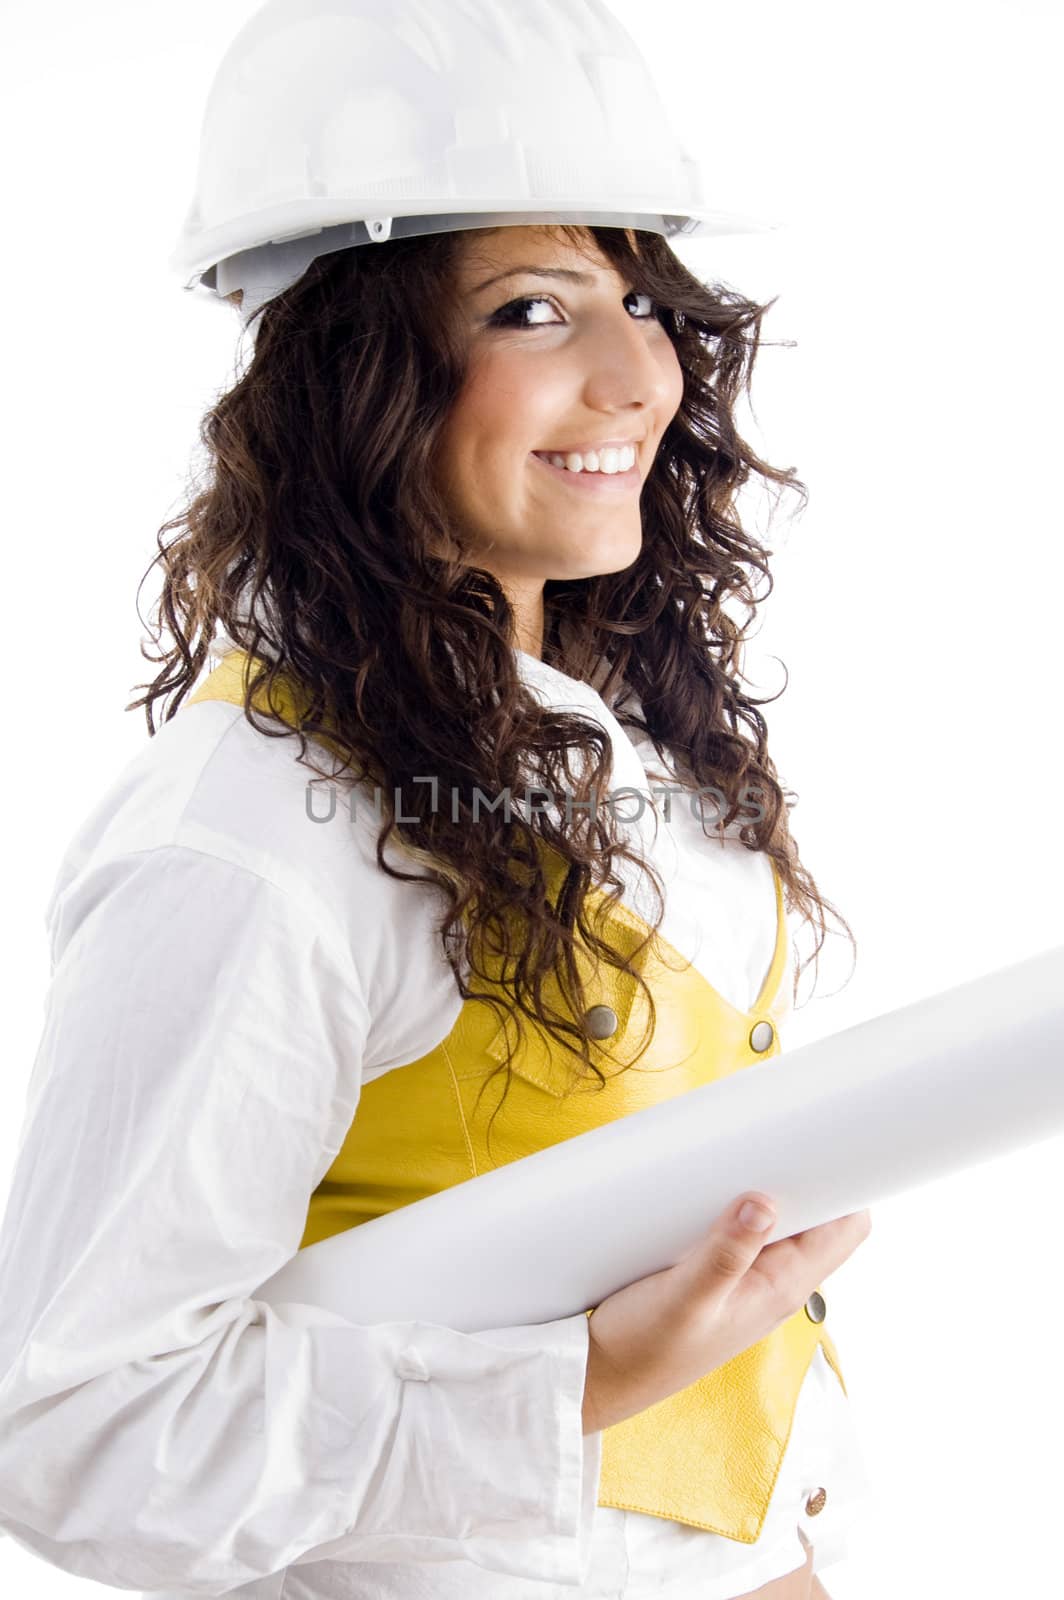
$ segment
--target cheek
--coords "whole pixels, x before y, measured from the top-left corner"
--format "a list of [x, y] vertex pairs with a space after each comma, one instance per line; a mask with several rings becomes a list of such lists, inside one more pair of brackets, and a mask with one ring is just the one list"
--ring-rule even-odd
[[437, 450], [438, 480], [451, 494], [466, 495], [475, 469], [483, 423], [478, 416], [477, 395], [467, 390], [454, 402], [439, 437]]
[[684, 386], [684, 374], [679, 358], [670, 341], [663, 359], [663, 370], [669, 390], [669, 407], [670, 417], [674, 415], [679, 408], [683, 398]]
[[492, 384], [486, 375], [466, 390], [453, 408], [447, 425], [443, 450], [453, 481], [461, 483], [467, 493], [474, 491], [496, 472], [506, 466], [514, 447], [513, 442], [520, 425], [513, 402], [513, 395], [500, 384]]
[[557, 415], [572, 405], [573, 374], [569, 366], [541, 349], [534, 360], [527, 349], [502, 348], [482, 360], [474, 382], [468, 386], [464, 401], [469, 422], [494, 455], [531, 450], [555, 428]]

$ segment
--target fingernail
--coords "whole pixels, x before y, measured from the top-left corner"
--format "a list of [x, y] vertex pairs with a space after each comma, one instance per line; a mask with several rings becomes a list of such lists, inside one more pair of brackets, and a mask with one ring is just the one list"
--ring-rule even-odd
[[747, 1201], [740, 1208], [739, 1219], [742, 1224], [753, 1231], [766, 1231], [772, 1224], [774, 1220], [773, 1213], [755, 1202]]

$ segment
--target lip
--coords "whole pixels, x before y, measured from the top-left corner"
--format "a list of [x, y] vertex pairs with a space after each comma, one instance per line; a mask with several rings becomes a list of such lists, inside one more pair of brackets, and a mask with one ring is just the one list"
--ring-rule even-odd
[[631, 468], [623, 472], [609, 474], [583, 472], [575, 473], [565, 468], [557, 468], [533, 452], [530, 458], [556, 480], [563, 480], [576, 492], [618, 497], [623, 497], [640, 486], [641, 481], [638, 462], [638, 457]]
[[606, 449], [621, 449], [629, 446], [635, 449], [638, 457], [639, 446], [643, 441], [639, 438], [620, 438], [607, 440], [587, 442], [577, 445], [572, 445], [564, 449], [557, 449], [545, 448], [544, 454], [561, 454], [565, 455], [578, 453], [583, 456], [591, 452], [600, 453]]

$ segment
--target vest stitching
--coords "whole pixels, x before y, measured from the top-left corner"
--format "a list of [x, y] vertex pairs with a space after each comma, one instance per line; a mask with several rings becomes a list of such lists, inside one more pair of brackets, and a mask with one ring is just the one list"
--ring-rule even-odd
[[[797, 1406], [793, 1405], [791, 1410], [786, 1433], [782, 1443], [763, 1511], [753, 1538], [748, 1540], [743, 1536], [739, 1536], [739, 1542], [756, 1543], [762, 1531], [776, 1486], [785, 1461], [794, 1425]], [[719, 1527], [683, 1516], [672, 1520], [678, 1520], [689, 1526], [695, 1526], [703, 1530], [722, 1534], [726, 1537], [736, 1538], [735, 1533], [729, 1534]], [[606, 1505], [618, 1509], [636, 1511], [652, 1515], [660, 1515], [660, 1512], [647, 1512], [647, 1507], [611, 1500], [598, 1499], [598, 1505]], [[818, 1333], [809, 1352], [808, 1358], [802, 1368], [796, 1391], [798, 1393], [811, 1364], [817, 1348], [821, 1343], [821, 1335]], [[793, 1317], [802, 1316], [805, 1312], [796, 1312]]]
[[461, 1130], [470, 1164], [471, 1176], [478, 1176], [475, 1153], [461, 1097], [454, 1065], [450, 1056], [446, 1040], [441, 1041], [440, 1046], [449, 1073]]

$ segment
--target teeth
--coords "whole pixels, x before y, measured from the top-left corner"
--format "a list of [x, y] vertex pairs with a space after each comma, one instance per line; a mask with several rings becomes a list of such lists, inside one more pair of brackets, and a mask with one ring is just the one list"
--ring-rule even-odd
[[572, 452], [568, 454], [536, 452], [556, 467], [575, 472], [597, 472], [608, 475], [630, 470], [637, 458], [634, 446], [629, 445], [619, 448], [609, 447], [600, 452], [589, 451], [585, 456], [578, 452]]

